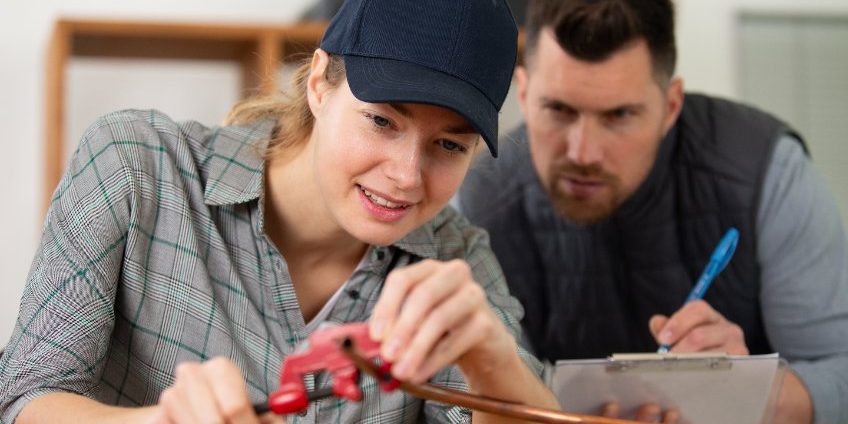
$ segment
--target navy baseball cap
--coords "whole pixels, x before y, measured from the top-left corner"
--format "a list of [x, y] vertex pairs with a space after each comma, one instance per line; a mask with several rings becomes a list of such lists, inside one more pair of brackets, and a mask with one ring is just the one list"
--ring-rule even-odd
[[354, 96], [360, 100], [371, 103], [424, 103], [448, 108], [461, 115], [481, 134], [493, 156], [497, 156], [498, 114], [508, 91], [516, 61], [518, 31], [512, 14], [505, 0], [346, 0], [327, 28], [320, 47], [329, 53], [343, 56], [349, 85]]

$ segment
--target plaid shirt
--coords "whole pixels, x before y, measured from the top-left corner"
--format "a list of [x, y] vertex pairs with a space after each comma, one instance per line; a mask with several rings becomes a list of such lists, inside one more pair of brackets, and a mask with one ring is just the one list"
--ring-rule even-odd
[[[269, 121], [241, 127], [207, 128], [195, 122], [176, 123], [156, 111], [123, 111], [100, 118], [85, 134], [54, 196], [39, 249], [29, 275], [14, 333], [0, 362], [0, 421], [12, 422], [26, 402], [42, 394], [59, 391], [77, 393], [110, 404], [132, 406], [155, 404], [162, 391], [174, 382], [174, 367], [182, 361], [203, 361], [215, 356], [227, 356], [241, 368], [252, 401], [261, 402], [277, 388], [281, 362], [308, 336], [285, 260], [263, 232], [262, 214], [263, 182], [263, 154], [272, 126]], [[372, 248], [327, 317], [333, 323], [367, 321], [389, 268], [424, 258], [464, 258], [470, 265], [476, 280], [485, 287], [491, 307], [517, 337], [522, 308], [508, 293], [500, 268], [489, 248], [487, 235], [448, 207], [433, 220], [391, 246]], [[288, 417], [289, 422], [416, 422], [421, 418], [437, 422], [469, 422], [468, 410], [422, 401], [400, 392], [380, 393], [374, 381], [366, 377], [362, 383], [365, 400], [360, 403], [331, 398], [312, 403], [305, 414]], [[435, 375], [432, 382], [456, 388], [465, 388], [460, 372], [454, 366]], [[325, 378], [308, 377], [306, 384], [311, 389], [328, 384]], [[539, 373], [539, 363], [522, 351], [524, 359]]]

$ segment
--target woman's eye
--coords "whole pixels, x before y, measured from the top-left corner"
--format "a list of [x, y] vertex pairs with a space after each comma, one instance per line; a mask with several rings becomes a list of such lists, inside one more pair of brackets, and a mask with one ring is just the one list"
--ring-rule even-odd
[[467, 147], [459, 143], [450, 140], [442, 139], [440, 141], [441, 146], [446, 150], [453, 153], [465, 153], [468, 149]]
[[379, 127], [383, 128], [388, 127], [390, 126], [390, 122], [387, 118], [377, 115], [371, 115], [370, 117], [374, 124]]
[[371, 112], [363, 111], [361, 115], [373, 125], [374, 129], [379, 131], [393, 127], [392, 121], [385, 117]]

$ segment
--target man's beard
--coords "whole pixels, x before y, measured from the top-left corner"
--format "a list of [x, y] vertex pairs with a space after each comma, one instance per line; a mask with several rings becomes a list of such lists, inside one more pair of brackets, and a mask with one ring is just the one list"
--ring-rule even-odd
[[[583, 225], [591, 225], [608, 218], [620, 204], [620, 193], [621, 185], [618, 177], [605, 171], [598, 165], [582, 166], [568, 162], [564, 164], [553, 163], [549, 170], [550, 180], [547, 188], [548, 194], [552, 200], [555, 210], [563, 217], [572, 222]], [[602, 182], [604, 186], [599, 194], [588, 198], [581, 198], [565, 191], [560, 184], [560, 180], [567, 177], [579, 177]]]

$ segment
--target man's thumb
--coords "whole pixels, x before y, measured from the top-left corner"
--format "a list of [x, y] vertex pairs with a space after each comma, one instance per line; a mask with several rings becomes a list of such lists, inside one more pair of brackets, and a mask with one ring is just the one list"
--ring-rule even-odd
[[651, 317], [649, 321], [649, 329], [654, 338], [657, 338], [659, 333], [668, 321], [668, 317], [658, 314]]

